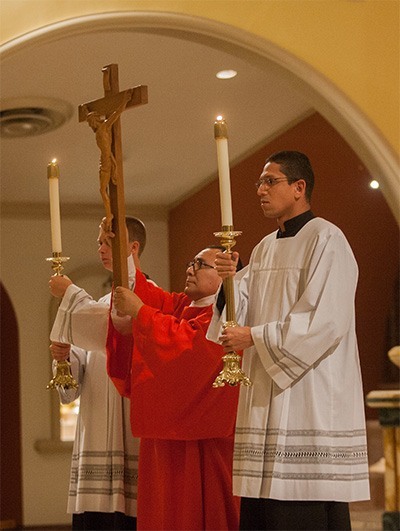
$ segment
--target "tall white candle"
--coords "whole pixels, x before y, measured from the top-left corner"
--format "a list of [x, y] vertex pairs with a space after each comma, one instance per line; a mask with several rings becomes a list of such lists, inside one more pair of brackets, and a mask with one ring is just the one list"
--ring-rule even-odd
[[47, 173], [49, 185], [50, 213], [51, 229], [52, 249], [53, 253], [62, 253], [61, 236], [60, 207], [59, 198], [59, 168], [55, 158], [47, 165]]
[[226, 124], [222, 117], [218, 116], [214, 124], [214, 135], [216, 142], [219, 179], [220, 200], [221, 212], [221, 218], [222, 226], [233, 226], [231, 192], [230, 179], [229, 156], [228, 151], [227, 128]]

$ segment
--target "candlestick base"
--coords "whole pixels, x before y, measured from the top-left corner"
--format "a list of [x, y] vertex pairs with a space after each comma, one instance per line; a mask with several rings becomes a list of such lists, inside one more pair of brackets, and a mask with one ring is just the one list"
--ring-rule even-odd
[[60, 387], [64, 390], [73, 389], [77, 389], [78, 385], [76, 381], [71, 374], [70, 369], [71, 363], [66, 360], [62, 361], [58, 361], [56, 365], [56, 373], [54, 377], [47, 386], [47, 389], [56, 389]]
[[[241, 356], [232, 350], [222, 357], [223, 363], [223, 368], [213, 383], [213, 387], [223, 387], [227, 382], [230, 386], [243, 385], [249, 386], [253, 384], [241, 368]], [[232, 276], [223, 280], [223, 285], [226, 303], [226, 311], [227, 321], [223, 324], [223, 329], [236, 326], [234, 297], [233, 280]], [[230, 253], [233, 246], [236, 244], [235, 237], [243, 233], [240, 231], [234, 231], [232, 225], [224, 225], [221, 232], [215, 232], [214, 235], [220, 238], [220, 244]]]
[[[67, 360], [63, 361], [56, 361], [56, 373], [54, 377], [47, 386], [47, 389], [56, 389], [60, 387], [64, 389], [77, 389], [78, 385], [76, 381], [73, 377], [71, 373], [70, 368], [71, 364]], [[46, 259], [46, 261], [52, 262], [51, 268], [55, 273], [55, 275], [60, 276], [61, 272], [64, 268], [62, 264], [70, 259], [66, 257], [61, 256], [61, 252], [53, 252], [51, 257]]]
[[231, 386], [235, 386], [239, 384], [248, 386], [252, 385], [250, 380], [243, 371], [240, 366], [241, 358], [236, 352], [229, 352], [222, 357], [223, 363], [223, 370], [219, 374], [215, 380], [213, 384], [213, 388], [222, 387], [226, 385], [224, 384], [229, 384]]

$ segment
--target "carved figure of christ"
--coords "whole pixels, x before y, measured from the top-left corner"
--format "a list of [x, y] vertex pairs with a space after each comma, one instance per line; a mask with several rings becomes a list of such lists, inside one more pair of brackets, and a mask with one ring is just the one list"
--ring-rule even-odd
[[100, 190], [106, 213], [106, 227], [114, 232], [115, 236], [112, 240], [113, 264], [113, 271], [114, 285], [128, 287], [128, 278], [126, 248], [125, 208], [120, 115], [126, 109], [148, 103], [147, 86], [142, 85], [123, 91], [119, 92], [118, 69], [118, 64], [109, 64], [102, 69], [103, 77], [104, 97], [78, 106], [79, 122], [86, 121], [95, 133], [96, 143], [100, 150], [99, 176], [100, 184]]

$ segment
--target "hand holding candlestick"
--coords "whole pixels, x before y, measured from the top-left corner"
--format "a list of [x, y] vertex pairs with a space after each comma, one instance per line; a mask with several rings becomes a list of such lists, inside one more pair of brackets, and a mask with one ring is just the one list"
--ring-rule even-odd
[[[52, 247], [52, 257], [45, 260], [52, 262], [52, 269], [55, 275], [59, 276], [64, 268], [63, 263], [70, 259], [62, 256], [61, 233], [59, 198], [59, 167], [55, 158], [47, 165], [47, 173], [49, 184], [50, 214]], [[66, 389], [72, 388], [77, 389], [78, 385], [70, 371], [70, 363], [66, 360], [56, 362], [56, 373], [54, 377], [47, 386], [47, 389], [55, 389], [59, 387]]]
[[[221, 211], [222, 231], [213, 234], [220, 239], [221, 244], [229, 254], [236, 243], [235, 238], [242, 232], [233, 230], [233, 223], [231, 197], [229, 161], [227, 138], [227, 129], [225, 121], [220, 115], [214, 125], [214, 136], [216, 141], [218, 166]], [[222, 357], [223, 363], [223, 369], [219, 374], [213, 384], [213, 387], [222, 387], [227, 383], [232, 386], [239, 384], [244, 385], [251, 385], [251, 381], [242, 370], [240, 365], [241, 358], [236, 352], [232, 351], [226, 354]], [[226, 303], [226, 314], [227, 320], [224, 324], [224, 328], [237, 326], [235, 315], [235, 305], [234, 300], [233, 277], [228, 277], [223, 280], [223, 285]]]
[[[213, 387], [223, 387], [227, 383], [231, 386], [235, 386], [239, 384], [248, 386], [253, 384], [241, 368], [241, 357], [235, 351], [231, 351], [222, 356], [223, 364], [223, 368], [213, 383]], [[226, 304], [226, 321], [223, 326], [224, 330], [225, 328], [237, 326], [235, 312], [233, 278], [230, 276], [223, 280], [223, 286]], [[220, 243], [230, 254], [232, 248], [236, 242], [234, 238], [242, 233], [238, 231], [228, 230], [214, 233], [214, 235], [221, 238]]]
[[[71, 367], [71, 363], [67, 359], [54, 362], [55, 374], [47, 386], [47, 389], [56, 389], [59, 387], [65, 390], [68, 389], [78, 389], [78, 384], [72, 375], [70, 367]], [[69, 259], [68, 257], [54, 256], [57, 253], [53, 253], [53, 258], [47, 258], [48, 261], [52, 261], [53, 265], [52, 266], [53, 271], [55, 271], [55, 275], [60, 276], [60, 268], [63, 269], [61, 262]]]

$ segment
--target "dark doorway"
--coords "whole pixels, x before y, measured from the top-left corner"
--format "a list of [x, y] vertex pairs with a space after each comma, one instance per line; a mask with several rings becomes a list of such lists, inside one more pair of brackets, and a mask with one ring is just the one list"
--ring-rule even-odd
[[20, 407], [19, 384], [19, 339], [16, 315], [10, 298], [2, 283], [0, 283], [1, 321], [0, 329], [1, 341], [0, 391], [1, 407], [1, 460], [0, 464], [1, 476], [1, 529], [11, 529], [20, 528], [22, 524], [22, 494], [21, 449]]

